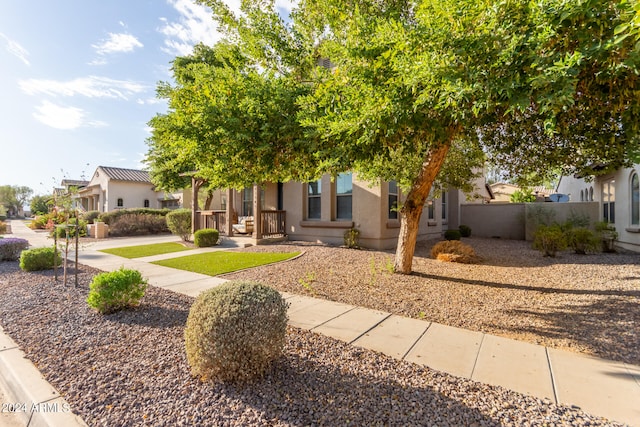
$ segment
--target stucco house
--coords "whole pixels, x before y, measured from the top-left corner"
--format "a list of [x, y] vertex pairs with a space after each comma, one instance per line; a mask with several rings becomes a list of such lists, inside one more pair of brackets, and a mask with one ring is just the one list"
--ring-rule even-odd
[[102, 166], [98, 166], [90, 180], [74, 194], [74, 200], [81, 209], [88, 211], [95, 210], [101, 212], [106, 212], [119, 209], [134, 208], [177, 208], [182, 206], [182, 193], [168, 194], [163, 191], [157, 191], [151, 182], [148, 171]]
[[[373, 183], [359, 179], [354, 173], [343, 173], [332, 179], [329, 174], [316, 181], [307, 183], [296, 182], [274, 183], [238, 190], [216, 191], [210, 210], [194, 212], [195, 229], [209, 227], [217, 229], [228, 235], [233, 233], [233, 224], [249, 217], [253, 223], [252, 236], [256, 239], [285, 235], [292, 240], [319, 242], [333, 244], [342, 244], [344, 233], [351, 228], [359, 229], [359, 244], [366, 248], [386, 249], [396, 246], [400, 225], [399, 217], [396, 207], [403, 199], [403, 194], [395, 182], [382, 182]], [[440, 237], [445, 230], [459, 227], [460, 204], [466, 202], [485, 203], [491, 196], [484, 184], [484, 177], [475, 182], [476, 191], [469, 197], [456, 189], [442, 192], [440, 196], [430, 198], [425, 205], [420, 225], [419, 240]], [[233, 218], [228, 223], [225, 218]]]
[[616, 245], [629, 250], [640, 252], [640, 164], [636, 164], [632, 167], [621, 169], [607, 175], [587, 178], [563, 176], [558, 184], [557, 192], [568, 195], [572, 202], [597, 202], [600, 206], [600, 220], [608, 222], [614, 225], [618, 234]]

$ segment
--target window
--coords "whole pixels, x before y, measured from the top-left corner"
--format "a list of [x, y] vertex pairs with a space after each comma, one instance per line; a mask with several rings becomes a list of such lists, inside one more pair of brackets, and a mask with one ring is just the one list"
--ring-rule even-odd
[[307, 219], [321, 219], [321, 180], [319, 180], [312, 182], [308, 183], [308, 195], [307, 193], [308, 202]]
[[352, 183], [352, 173], [340, 173], [336, 179], [336, 219], [352, 219], [352, 192], [353, 188]]
[[242, 190], [242, 216], [253, 216], [253, 187], [249, 187]]
[[585, 201], [585, 195], [583, 190], [581, 190], [580, 193], [580, 200], [581, 202]]
[[434, 200], [431, 198], [430, 197], [427, 201], [427, 206], [428, 220], [431, 221], [435, 220], [435, 209]]
[[593, 187], [590, 187], [589, 190], [589, 201], [594, 201], [593, 191]]
[[146, 208], [149, 208], [150, 207], [150, 203], [148, 199], [145, 199], [144, 201], [144, 205], [142, 205]]
[[446, 220], [447, 218], [447, 193], [443, 191], [442, 193], [441, 202], [441, 207], [442, 211], [441, 216], [443, 220]]
[[398, 187], [396, 181], [390, 181], [388, 184], [388, 219], [398, 219]]
[[124, 207], [123, 198], [118, 198], [117, 201], [117, 207]]
[[640, 225], [640, 183], [639, 179], [638, 174], [634, 172], [631, 179], [631, 224], [636, 226]]
[[609, 223], [615, 223], [615, 180], [608, 180], [603, 183], [602, 188], [602, 192], [603, 220]]

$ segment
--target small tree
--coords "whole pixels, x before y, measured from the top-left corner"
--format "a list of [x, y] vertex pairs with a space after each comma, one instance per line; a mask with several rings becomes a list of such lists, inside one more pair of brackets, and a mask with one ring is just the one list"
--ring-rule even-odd
[[37, 195], [32, 198], [30, 204], [30, 210], [33, 215], [42, 215], [48, 213], [51, 199], [51, 197], [47, 196]]
[[536, 197], [530, 188], [525, 188], [527, 189], [519, 190], [515, 191], [510, 197], [510, 203], [519, 203], [534, 202], [536, 201]]
[[188, 241], [191, 235], [192, 225], [192, 218], [191, 220], [192, 213], [190, 209], [177, 209], [167, 214], [166, 217], [167, 226], [173, 235], [174, 234], [180, 236], [183, 241]]

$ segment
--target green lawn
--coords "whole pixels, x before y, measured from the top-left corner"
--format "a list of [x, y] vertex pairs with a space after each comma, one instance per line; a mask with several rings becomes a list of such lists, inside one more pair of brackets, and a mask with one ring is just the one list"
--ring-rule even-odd
[[160, 243], [156, 244], [135, 246], [107, 249], [101, 250], [103, 252], [130, 259], [169, 253], [182, 251], [190, 249], [177, 242], [169, 242], [167, 243]]
[[154, 264], [214, 276], [243, 269], [272, 263], [289, 259], [297, 256], [300, 252], [282, 253], [256, 253], [219, 251], [175, 258], [153, 262]]

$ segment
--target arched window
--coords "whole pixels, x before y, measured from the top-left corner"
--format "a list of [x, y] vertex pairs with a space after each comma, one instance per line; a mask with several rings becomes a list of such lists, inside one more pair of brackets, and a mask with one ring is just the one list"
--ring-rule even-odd
[[589, 201], [594, 201], [594, 197], [593, 193], [594, 193], [593, 187], [590, 187], [589, 190]]
[[580, 192], [580, 200], [581, 202], [585, 201], [584, 198], [584, 192], [582, 189]]
[[640, 183], [638, 175], [635, 171], [631, 178], [631, 225], [640, 225]]
[[117, 201], [117, 207], [124, 207], [123, 198], [118, 198]]

